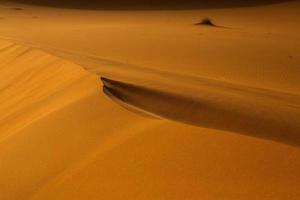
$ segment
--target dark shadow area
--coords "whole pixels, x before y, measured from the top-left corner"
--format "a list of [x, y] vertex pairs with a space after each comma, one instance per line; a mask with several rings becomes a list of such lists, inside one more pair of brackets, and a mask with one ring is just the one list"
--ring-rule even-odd
[[[200, 94], [201, 98], [197, 98], [181, 94], [175, 94], [126, 83], [101, 77], [104, 93], [116, 102], [123, 106], [127, 104], [131, 107], [135, 107], [140, 110], [168, 119], [197, 126], [222, 130], [228, 131], [255, 137], [271, 140], [296, 146], [300, 146], [300, 113], [299, 104], [293, 106], [288, 103], [277, 102], [266, 96], [259, 93], [250, 95], [246, 91], [238, 90], [232, 94], [227, 92], [221, 93], [210, 92], [210, 90], [204, 90]], [[277, 94], [280, 99], [282, 94], [280, 92]], [[240, 96], [246, 96], [243, 98]]]
[[56, 7], [69, 8], [81, 9], [104, 10], [173, 10], [194, 9], [198, 9], [205, 8], [203, 9], [221, 8], [242, 7], [263, 5], [291, 1], [293, 0], [226, 0], [214, 0], [210, 1], [206, 0], [83, 0], [61, 0], [57, 1], [53, 0], [14, 0], [14, 2], [37, 5]]

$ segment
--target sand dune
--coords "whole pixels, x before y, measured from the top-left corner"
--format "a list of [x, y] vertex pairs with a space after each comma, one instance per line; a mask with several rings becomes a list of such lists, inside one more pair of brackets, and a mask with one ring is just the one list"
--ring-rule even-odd
[[[274, 199], [296, 199], [299, 195], [298, 185], [299, 177], [296, 175], [299, 169], [299, 149], [265, 140], [250, 138], [211, 129], [206, 129], [168, 121], [148, 118], [129, 112], [115, 104], [101, 93], [99, 78], [84, 71], [81, 67], [41, 51], [4, 41], [0, 41], [1, 46], [0, 57], [2, 61], [1, 68], [1, 113], [5, 113], [7, 117], [1, 118], [0, 165], [1, 199], [76, 199], [97, 198], [120, 199], [150, 199], [161, 198], [182, 199], [188, 197], [192, 199], [229, 199], [245, 196], [245, 199], [264, 199], [270, 197]], [[221, 161], [223, 165], [215, 165]]]
[[[218, 200], [247, 199], [298, 200], [300, 195], [300, 150], [299, 145], [300, 117], [300, 54], [299, 1], [205, 1], [162, 1], [158, 4], [153, 0], [151, 6], [145, 1], [86, 1], [82, 4], [68, 1], [24, 1], [22, 5], [8, 0], [0, 3], [0, 200], [30, 200], [140, 199], [189, 199]], [[225, 28], [194, 26], [205, 17], [210, 17], [216, 25]]]

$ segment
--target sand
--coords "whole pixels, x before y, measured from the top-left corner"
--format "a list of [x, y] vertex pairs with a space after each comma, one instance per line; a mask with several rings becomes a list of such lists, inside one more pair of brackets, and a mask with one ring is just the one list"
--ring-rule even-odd
[[[148, 7], [140, 1], [133, 7], [112, 7], [116, 4], [108, 4], [101, 10], [101, 3], [91, 7], [78, 4], [51, 4], [44, 0], [41, 6], [33, 3], [23, 4], [2, 0], [0, 7], [0, 200], [93, 199], [245, 199], [299, 199], [300, 195], [300, 54], [299, 1], [269, 4], [265, 2], [245, 4], [235, 0], [223, 5], [217, 1], [208, 5], [193, 5], [192, 10], [186, 4], [183, 11], [179, 5], [164, 3], [164, 7]], [[208, 16], [215, 25], [195, 25]]]

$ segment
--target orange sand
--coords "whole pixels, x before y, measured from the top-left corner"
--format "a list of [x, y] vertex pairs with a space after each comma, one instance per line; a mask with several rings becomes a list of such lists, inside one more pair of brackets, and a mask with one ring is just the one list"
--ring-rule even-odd
[[[250, 199], [295, 200], [300, 198], [300, 56], [300, 1], [294, 1], [278, 4], [233, 8], [147, 11], [114, 10], [108, 11], [43, 7], [5, 2], [0, 2], [0, 189], [0, 200], [29, 200], [140, 199], [192, 199], [215, 200]], [[202, 18], [209, 16], [219, 27], [195, 26]]]

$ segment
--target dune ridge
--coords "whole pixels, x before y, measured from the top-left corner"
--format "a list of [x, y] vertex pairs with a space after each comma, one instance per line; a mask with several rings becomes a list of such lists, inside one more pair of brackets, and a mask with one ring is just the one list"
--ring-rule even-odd
[[[2, 200], [25, 199], [79, 199], [86, 199], [88, 193], [90, 198], [125, 199], [152, 199], [162, 195], [167, 198], [182, 199], [188, 192], [193, 200], [200, 196], [205, 199], [218, 198], [218, 193], [222, 192], [226, 197], [236, 193], [231, 188], [238, 189], [250, 199], [263, 197], [267, 194], [277, 199], [283, 199], [287, 197], [297, 197], [299, 193], [297, 188], [298, 176], [295, 176], [299, 165], [298, 157], [299, 153], [298, 148], [253, 138], [242, 137], [220, 130], [208, 129], [165, 120], [155, 120], [143, 117], [127, 111], [114, 103], [102, 93], [98, 76], [88, 73], [79, 66], [39, 50], [0, 40], [0, 57], [3, 61], [0, 66], [1, 75], [0, 111], [8, 116], [15, 116], [1, 119], [1, 123], [7, 126], [1, 128], [0, 157], [0, 192]], [[224, 88], [224, 85], [214, 82], [201, 80], [210, 88]], [[215, 168], [218, 161], [222, 160], [223, 164], [221, 168]], [[280, 101], [285, 102], [289, 97], [286, 93]], [[155, 104], [161, 97], [160, 92], [158, 97], [152, 99]], [[250, 94], [255, 93], [252, 88], [247, 90]], [[233, 162], [237, 168], [230, 171]], [[284, 185], [292, 185], [292, 187], [282, 189]], [[117, 187], [119, 192], [111, 191]], [[288, 165], [292, 161], [296, 165]], [[140, 194], [146, 192], [147, 197]], [[251, 158], [243, 161], [244, 157]], [[140, 94], [134, 90], [135, 95]], [[289, 102], [295, 104], [296, 100]], [[208, 159], [207, 154], [212, 155]], [[244, 173], [251, 168], [250, 172]], [[253, 190], [257, 191], [254, 195]]]

